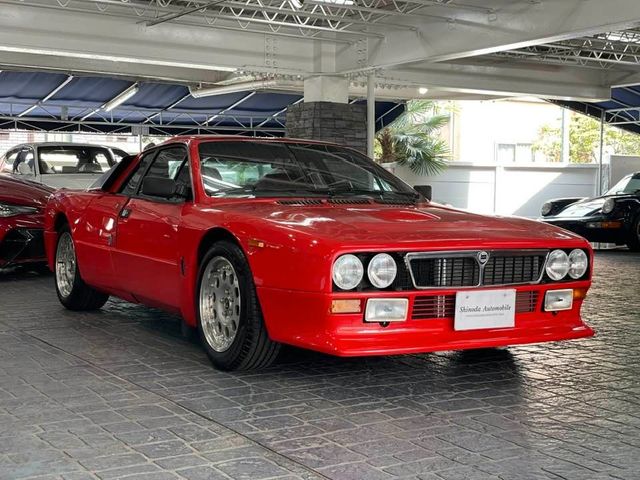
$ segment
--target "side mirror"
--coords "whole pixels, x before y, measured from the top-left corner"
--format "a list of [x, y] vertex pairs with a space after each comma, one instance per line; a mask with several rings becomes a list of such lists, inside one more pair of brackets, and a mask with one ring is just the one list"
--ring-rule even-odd
[[142, 188], [141, 192], [143, 195], [164, 198], [168, 199], [177, 195], [177, 186], [175, 180], [167, 178], [150, 176], [143, 179]]
[[431, 201], [432, 199], [432, 186], [430, 185], [415, 185], [413, 188], [420, 194], [428, 200]]

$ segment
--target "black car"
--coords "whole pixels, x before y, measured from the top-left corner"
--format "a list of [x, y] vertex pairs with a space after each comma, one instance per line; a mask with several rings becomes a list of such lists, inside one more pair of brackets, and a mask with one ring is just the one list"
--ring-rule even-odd
[[543, 221], [566, 229], [574, 232], [593, 242], [614, 243], [620, 245], [627, 245], [631, 250], [640, 251], [640, 171], [626, 176], [601, 197], [582, 199], [575, 198], [553, 199], [543, 204], [541, 213]]

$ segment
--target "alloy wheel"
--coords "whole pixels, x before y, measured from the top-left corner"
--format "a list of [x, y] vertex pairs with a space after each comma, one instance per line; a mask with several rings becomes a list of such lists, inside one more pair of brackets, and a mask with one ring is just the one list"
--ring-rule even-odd
[[220, 353], [229, 349], [236, 337], [240, 321], [241, 307], [241, 294], [237, 274], [232, 264], [224, 257], [218, 256], [211, 259], [207, 265], [202, 278], [199, 299], [199, 310], [202, 330], [206, 341], [213, 350]]
[[66, 298], [71, 294], [75, 280], [76, 270], [76, 259], [75, 250], [72, 238], [70, 232], [64, 232], [61, 236], [58, 242], [56, 254], [56, 263], [55, 267], [57, 287], [61, 295]]

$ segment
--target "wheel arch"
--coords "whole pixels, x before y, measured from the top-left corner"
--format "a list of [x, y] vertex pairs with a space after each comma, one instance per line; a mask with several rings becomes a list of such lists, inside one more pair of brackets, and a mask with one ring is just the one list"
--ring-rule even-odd
[[208, 230], [201, 238], [198, 246], [196, 260], [196, 268], [198, 268], [207, 252], [213, 244], [219, 241], [225, 240], [235, 244], [246, 254], [239, 239], [227, 229], [223, 227], [215, 227]]
[[182, 315], [187, 325], [194, 327], [197, 325], [197, 316], [194, 298], [198, 289], [198, 277], [201, 264], [206, 254], [213, 244], [219, 241], [226, 240], [238, 246], [246, 256], [246, 252], [242, 245], [240, 240], [229, 229], [219, 226], [208, 229], [199, 239], [195, 250], [195, 255], [192, 253], [186, 258], [189, 272], [185, 281], [184, 299], [182, 303]]
[[55, 214], [53, 226], [54, 226], [54, 232], [59, 233], [62, 228], [65, 224], [69, 224], [68, 218], [64, 212], [58, 212]]

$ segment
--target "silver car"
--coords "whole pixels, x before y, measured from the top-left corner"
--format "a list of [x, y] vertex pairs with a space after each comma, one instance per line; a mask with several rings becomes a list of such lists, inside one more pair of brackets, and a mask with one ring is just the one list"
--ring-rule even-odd
[[83, 189], [88, 187], [128, 153], [116, 148], [98, 145], [73, 143], [49, 142], [19, 145], [9, 150], [0, 159], [0, 172], [24, 178], [56, 188], [63, 188]]

